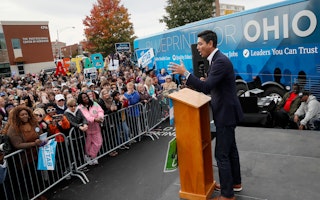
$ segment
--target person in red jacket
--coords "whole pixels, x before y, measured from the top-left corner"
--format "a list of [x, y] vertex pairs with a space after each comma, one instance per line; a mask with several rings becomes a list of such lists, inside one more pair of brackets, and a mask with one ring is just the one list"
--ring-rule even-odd
[[[57, 134], [62, 133], [67, 134], [70, 128], [70, 123], [67, 118], [63, 115], [62, 114], [58, 115], [56, 113], [56, 109], [54, 104], [53, 103], [50, 103], [46, 104], [45, 110], [47, 114], [44, 119], [44, 120], [48, 125], [48, 129], [50, 134]], [[64, 142], [64, 137], [61, 135], [57, 135], [56, 137], [56, 141], [59, 142]]]

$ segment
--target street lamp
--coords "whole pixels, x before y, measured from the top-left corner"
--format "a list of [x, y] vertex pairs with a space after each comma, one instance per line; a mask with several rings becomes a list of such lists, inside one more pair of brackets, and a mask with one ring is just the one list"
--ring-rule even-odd
[[[71, 28], [74, 29], [76, 28], [73, 26], [67, 26], [69, 27], [65, 27], [59, 30], [61, 31], [58, 30], [60, 29], [57, 29], [57, 38], [56, 45], [57, 43], [56, 47], [58, 45], [59, 41], [59, 32], [61, 33], [63, 31]], [[61, 59], [61, 46], [59, 43], [58, 50], [59, 59]]]

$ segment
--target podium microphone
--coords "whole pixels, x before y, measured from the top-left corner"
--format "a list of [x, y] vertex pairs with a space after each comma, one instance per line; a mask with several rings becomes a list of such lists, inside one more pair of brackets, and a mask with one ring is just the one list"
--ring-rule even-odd
[[205, 67], [203, 63], [199, 64], [199, 71], [200, 77], [204, 77], [205, 79], [206, 76], [205, 71]]

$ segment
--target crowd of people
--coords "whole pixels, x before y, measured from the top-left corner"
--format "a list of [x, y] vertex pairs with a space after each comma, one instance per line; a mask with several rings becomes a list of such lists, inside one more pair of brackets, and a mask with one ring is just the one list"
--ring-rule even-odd
[[[122, 62], [117, 70], [113, 71], [103, 69], [97, 71], [97, 75], [95, 79], [88, 78], [87, 74], [79, 73], [70, 73], [66, 76], [58, 76], [54, 73], [50, 74], [46, 74], [43, 70], [38, 74], [26, 74], [24, 77], [16, 76], [1, 79], [0, 98], [0, 113], [1, 133], [9, 136], [13, 146], [16, 149], [25, 148], [36, 145], [40, 145], [40, 142], [36, 142], [37, 136], [44, 132], [48, 132], [49, 135], [61, 133], [67, 135], [72, 126], [86, 132], [86, 152], [87, 160], [96, 157], [102, 144], [101, 133], [101, 128], [100, 124], [103, 123], [104, 116], [126, 107], [140, 102], [147, 103], [157, 98], [161, 94], [168, 94], [170, 90], [178, 88], [178, 84], [171, 79], [173, 79], [163, 68], [159, 74], [165, 74], [164, 82], [160, 84], [154, 69], [140, 68], [133, 65], [126, 65], [128, 62]], [[19, 120], [23, 121], [23, 116], [24, 112], [28, 120], [31, 116], [33, 120], [30, 126], [17, 124]], [[23, 141], [30, 141], [29, 145], [22, 145], [15, 142], [13, 133], [19, 135]], [[29, 133], [22, 133], [26, 130], [33, 129], [36, 124], [39, 129], [36, 134], [29, 138]], [[55, 140], [59, 143], [65, 141], [61, 135], [57, 135]], [[13, 131], [14, 128], [21, 130], [21, 132]], [[17, 113], [16, 117], [10, 113]], [[179, 85], [180, 89], [185, 86]], [[126, 146], [124, 148], [128, 149], [130, 147]], [[116, 155], [116, 151], [114, 153], [110, 155]], [[128, 127], [125, 128], [129, 132]]]
[[[22, 162], [32, 162], [28, 159], [37, 157], [36, 147], [39, 147], [45, 144], [40, 139], [41, 133], [48, 133], [47, 136], [55, 135], [54, 137], [59, 148], [65, 148], [64, 143], [65, 139], [61, 133], [67, 137], [73, 127], [85, 132], [84, 159], [89, 165], [99, 165], [97, 157], [103, 143], [102, 133], [102, 129], [107, 128], [109, 122], [104, 122], [106, 116], [129, 106], [139, 103], [145, 104], [149, 102], [163, 97], [164, 93], [168, 93], [170, 89], [174, 89], [178, 88], [178, 84], [171, 79], [173, 79], [165, 70], [161, 70], [166, 75], [164, 84], [159, 84], [155, 69], [141, 68], [122, 62], [117, 70], [113, 71], [105, 69], [97, 70], [95, 80], [86, 74], [80, 73], [70, 73], [66, 76], [58, 75], [54, 73], [48, 74], [43, 71], [37, 74], [27, 74], [24, 76], [14, 76], [1, 79], [0, 98], [0, 113], [1, 133], [8, 137], [13, 151], [21, 149], [26, 149], [28, 157]], [[127, 112], [122, 112], [121, 123], [121, 129], [124, 133], [124, 140], [129, 141], [135, 128], [130, 125], [125, 121]], [[6, 164], [3, 152], [0, 151], [0, 161], [1, 173], [5, 172]], [[130, 149], [130, 142], [124, 145], [116, 147], [125, 150]], [[108, 154], [115, 157], [118, 154], [117, 149]], [[163, 86], [167, 84], [174, 85], [169, 87]], [[0, 177], [2, 182], [6, 175]], [[120, 144], [120, 138], [116, 141]], [[138, 113], [132, 113], [133, 116]], [[130, 140], [132, 143], [136, 140]]]

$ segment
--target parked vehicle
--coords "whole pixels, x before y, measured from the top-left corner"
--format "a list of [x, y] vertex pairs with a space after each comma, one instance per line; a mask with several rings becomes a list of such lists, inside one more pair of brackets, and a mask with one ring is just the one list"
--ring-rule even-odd
[[150, 67], [155, 64], [158, 71], [162, 68], [167, 68], [170, 62], [178, 62], [181, 58], [190, 72], [197, 74], [208, 63], [198, 58], [196, 47], [198, 33], [207, 29], [215, 31], [218, 36], [218, 48], [226, 55], [230, 58], [234, 66], [237, 86], [237, 90], [239, 95], [248, 90], [256, 88], [263, 90], [263, 96], [272, 96], [280, 100], [284, 93], [290, 89], [295, 82], [299, 83], [303, 86], [305, 90], [308, 90], [320, 99], [320, 29], [318, 20], [320, 19], [320, 8], [318, 0], [291, 0], [274, 4], [229, 15], [202, 20], [146, 37], [137, 38], [134, 42], [134, 49], [139, 52], [138, 59], [144, 54], [140, 52], [144, 49], [151, 49], [154, 51], [150, 55], [154, 55], [153, 62], [149, 62]]

